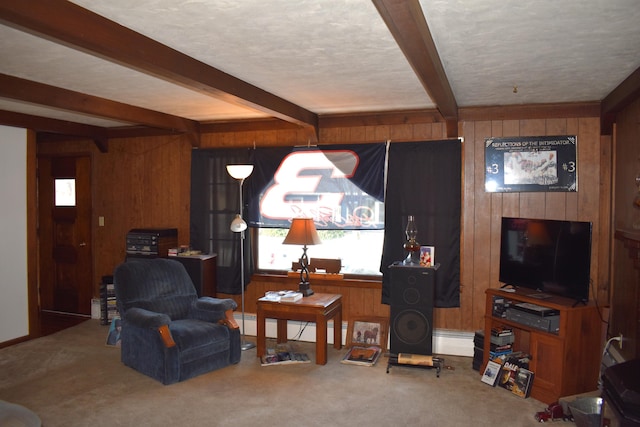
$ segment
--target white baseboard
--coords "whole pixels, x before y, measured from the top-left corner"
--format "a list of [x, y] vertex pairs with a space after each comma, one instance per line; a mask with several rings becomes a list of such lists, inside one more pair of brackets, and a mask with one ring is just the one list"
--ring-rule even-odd
[[[474, 354], [473, 347], [474, 332], [469, 332], [440, 329], [435, 329], [433, 335], [433, 353], [441, 355], [449, 355], [473, 357]], [[308, 342], [315, 342], [316, 331], [316, 327], [315, 323], [295, 321], [287, 321], [287, 335], [288, 339], [295, 339]], [[241, 330], [245, 329], [244, 333], [248, 336], [257, 336], [256, 318], [256, 314], [246, 313], [242, 321], [242, 313], [235, 312], [234, 317], [240, 326]], [[266, 319], [266, 338], [276, 338], [277, 334], [277, 321], [274, 319]], [[329, 321], [327, 328], [327, 340], [329, 344], [333, 344], [333, 321]], [[347, 323], [343, 321], [342, 328], [342, 345], [346, 343]]]

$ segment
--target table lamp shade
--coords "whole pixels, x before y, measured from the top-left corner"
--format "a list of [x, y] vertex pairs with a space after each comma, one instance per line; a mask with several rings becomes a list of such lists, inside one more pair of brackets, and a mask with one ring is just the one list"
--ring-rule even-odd
[[312, 218], [293, 218], [290, 229], [283, 243], [286, 244], [303, 245], [303, 246], [320, 244], [321, 242], [317, 232]]

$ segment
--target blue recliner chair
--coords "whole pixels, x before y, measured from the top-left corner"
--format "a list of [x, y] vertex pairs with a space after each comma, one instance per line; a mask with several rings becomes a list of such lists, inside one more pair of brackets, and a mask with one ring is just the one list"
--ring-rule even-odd
[[126, 365], [165, 384], [176, 383], [239, 362], [241, 355], [241, 341], [239, 328], [233, 317], [233, 311], [237, 306], [234, 300], [208, 297], [198, 298], [195, 287], [183, 265], [175, 260], [158, 258], [154, 259], [134, 259], [117, 266], [114, 272], [116, 302], [122, 321], [121, 344], [121, 360]]

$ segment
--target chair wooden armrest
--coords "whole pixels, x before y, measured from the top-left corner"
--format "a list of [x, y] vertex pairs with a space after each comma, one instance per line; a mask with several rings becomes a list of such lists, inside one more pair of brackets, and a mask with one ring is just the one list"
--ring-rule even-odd
[[226, 311], [225, 312], [225, 318], [220, 320], [219, 323], [223, 324], [230, 328], [231, 329], [239, 329], [239, 326], [235, 320], [235, 319], [233, 315], [234, 310], [230, 309]]
[[163, 325], [158, 328], [158, 329], [164, 344], [166, 348], [170, 348], [175, 346], [176, 344], [171, 335], [168, 325]]

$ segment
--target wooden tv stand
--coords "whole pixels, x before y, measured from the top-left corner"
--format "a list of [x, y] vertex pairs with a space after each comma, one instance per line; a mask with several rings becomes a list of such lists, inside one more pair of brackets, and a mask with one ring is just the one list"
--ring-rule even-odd
[[[592, 303], [576, 305], [574, 300], [550, 295], [546, 298], [535, 298], [542, 293], [533, 290], [521, 289], [511, 293], [501, 289], [487, 289], [486, 293], [485, 334], [482, 373], [488, 361], [490, 348], [491, 328], [501, 326], [510, 327], [514, 333], [513, 350], [526, 352], [532, 356], [529, 369], [535, 373], [531, 397], [548, 404], [556, 401], [561, 397], [596, 390], [601, 360], [602, 343], [601, 338], [601, 322], [597, 307]], [[559, 329], [556, 333], [547, 331], [498, 316], [493, 314], [494, 298], [502, 298], [513, 303], [528, 303], [559, 310]]]

